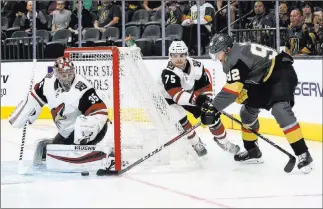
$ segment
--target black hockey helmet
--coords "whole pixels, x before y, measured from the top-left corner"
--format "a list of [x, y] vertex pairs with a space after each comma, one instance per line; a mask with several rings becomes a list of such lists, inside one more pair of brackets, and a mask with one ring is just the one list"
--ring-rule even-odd
[[218, 53], [222, 51], [226, 51], [228, 47], [232, 47], [233, 45], [233, 39], [228, 34], [222, 33], [216, 33], [211, 39], [209, 45], [209, 53], [212, 58]]

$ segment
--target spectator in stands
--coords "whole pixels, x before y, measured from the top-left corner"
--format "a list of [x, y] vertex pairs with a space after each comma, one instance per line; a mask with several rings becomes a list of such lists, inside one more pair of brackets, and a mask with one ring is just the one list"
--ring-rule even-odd
[[294, 9], [291, 13], [290, 15], [290, 19], [291, 23], [287, 33], [287, 39], [285, 43], [285, 50], [288, 54], [293, 55], [309, 55], [313, 54], [314, 50], [314, 41], [315, 37], [313, 33], [311, 33], [303, 27], [303, 20], [301, 14], [301, 13], [298, 9]]
[[26, 11], [26, 8], [27, 2], [25, 1], [20, 1], [16, 3], [15, 6], [16, 16], [18, 17], [19, 15], [21, 18]]
[[[204, 1], [205, 0], [200, 0], [200, 10], [199, 12], [201, 28], [200, 33], [201, 31], [201, 43], [202, 51], [205, 51], [205, 47], [209, 42], [212, 30], [213, 22], [213, 18], [215, 13], [215, 9], [214, 8], [211, 4]], [[193, 54], [193, 55], [197, 53], [197, 18], [198, 16], [197, 5], [193, 5], [190, 9], [190, 15], [186, 17], [186, 19], [182, 21], [182, 26], [184, 26], [184, 34], [191, 34], [183, 37], [185, 43], [187, 44], [191, 54]]]
[[314, 24], [317, 24], [317, 17], [315, 17], [312, 11], [312, 7], [313, 8], [311, 3], [309, 2], [304, 2], [303, 6], [302, 7], [302, 11], [304, 20], [304, 24], [305, 24], [309, 27], [314, 27]]
[[53, 12], [56, 10], [57, 6], [56, 1], [50, 1], [49, 5], [48, 6], [47, 11], [49, 15], [53, 15]]
[[[32, 33], [33, 21], [33, 1], [28, 1], [27, 4], [27, 8], [26, 6], [27, 11], [22, 17], [20, 21], [20, 23], [21, 29], [30, 34]], [[36, 29], [46, 29], [47, 24], [47, 20], [43, 13], [40, 11], [36, 10]]]
[[[322, 7], [318, 6], [315, 6], [314, 9], [314, 16], [317, 16], [317, 22], [319, 18], [323, 9], [322, 10], [323, 4], [323, 0], [322, 2]], [[315, 20], [315, 17], [314, 18]]]
[[[95, 27], [94, 26], [94, 24], [93, 24], [96, 18], [95, 14], [92, 13], [88, 10], [82, 5], [82, 21], [81, 19], [82, 24], [81, 28], [83, 36], [86, 30], [86, 29]], [[75, 8], [71, 16], [71, 21], [68, 29], [75, 35], [79, 34], [78, 33], [78, 2], [80, 1], [76, 1]], [[80, 2], [82, 2], [81, 0]]]
[[112, 3], [112, 1], [103, 0], [103, 5], [102, 7], [98, 12], [96, 21], [94, 23], [94, 27], [98, 29], [102, 32], [104, 32], [105, 29], [112, 26], [119, 27], [120, 27], [120, 23], [119, 22], [121, 18], [121, 12], [120, 8]]
[[166, 2], [166, 24], [181, 24], [182, 13], [181, 12], [179, 4], [175, 1], [170, 1]]
[[280, 8], [279, 13], [279, 23], [280, 27], [283, 27], [287, 28], [290, 23], [290, 20], [288, 10], [288, 6], [287, 2], [281, 2], [280, 5], [279, 10]]
[[92, 4], [90, 10], [88, 10], [95, 14], [97, 14], [99, 7], [98, 9], [99, 3], [99, 1], [93, 1], [91, 0]]
[[[219, 13], [220, 16], [225, 17], [226, 20], [227, 18], [227, 8], [222, 10], [220, 9], [227, 5], [227, 1], [222, 2], [224, 1], [222, 0], [217, 0], [216, 5], [218, 11], [221, 10]], [[236, 6], [238, 3], [238, 2], [234, 0], [229, 2], [231, 3], [230, 6], [230, 21], [231, 23], [235, 21], [236, 11]]]
[[[7, 16], [7, 17], [9, 21], [8, 27], [20, 27], [20, 21], [22, 17], [26, 11], [26, 5], [27, 5], [26, 1], [22, 1], [16, 2], [13, 1], [13, 2], [7, 4], [8, 9], [10, 9], [10, 13], [9, 10]], [[14, 10], [11, 10], [12, 9], [12, 5]]]
[[15, 6], [17, 2], [11, 1], [1, 1], [2, 10], [1, 11], [1, 16], [3, 16], [7, 17], [8, 21], [8, 27], [10, 28], [12, 25], [16, 17], [17, 10], [16, 12], [15, 9], [16, 11], [16, 6]]
[[[83, 2], [83, 6], [86, 10], [90, 11], [92, 7], [93, 3], [92, 4], [92, 0], [83, 0], [82, 4]], [[74, 6], [77, 7], [77, 0], [76, 3], [75, 2]]]
[[66, 29], [69, 27], [71, 19], [71, 11], [66, 9], [65, 8], [65, 1], [57, 1], [57, 5], [56, 9], [53, 13], [52, 28], [52, 33], [54, 34], [57, 30]]
[[189, 16], [190, 12], [190, 2], [186, 1], [179, 1], [177, 2], [180, 7], [181, 11], [181, 19], [182, 21], [186, 19], [186, 16]]
[[125, 4], [126, 10], [128, 17], [128, 21], [129, 23], [132, 19], [133, 15], [135, 12], [136, 11], [142, 8], [141, 3], [140, 1], [126, 1]]
[[151, 1], [147, 0], [144, 0], [143, 6], [145, 10], [149, 11], [150, 13], [151, 11], [151, 16], [153, 16], [155, 12], [161, 9], [161, 1], [157, 1], [149, 0]]
[[322, 11], [318, 17], [318, 23], [314, 25], [314, 33], [315, 31], [317, 41], [316, 46], [316, 50], [318, 55], [323, 55], [323, 13]]
[[267, 28], [271, 28], [275, 27], [275, 18], [274, 16], [270, 14], [266, 14], [266, 9], [264, 3], [261, 1], [257, 1], [254, 5], [254, 11], [255, 15], [247, 25], [247, 28], [254, 29], [259, 29], [258, 31], [254, 31], [249, 34], [250, 41], [269, 46], [272, 46], [275, 41], [273, 34], [272, 36], [273, 31], [265, 30]]
[[[57, 7], [57, 5], [58, 1], [50, 1], [48, 5], [48, 6], [47, 10], [49, 15], [53, 15], [53, 12], [56, 11]], [[72, 11], [73, 9], [73, 1], [64, 1], [64, 9]]]
[[266, 12], [265, 7], [262, 1], [256, 1], [254, 5], [254, 11], [256, 15], [252, 18], [250, 22], [247, 26], [247, 28], [254, 29], [268, 28], [275, 27], [275, 19], [272, 15], [268, 14], [267, 16]]

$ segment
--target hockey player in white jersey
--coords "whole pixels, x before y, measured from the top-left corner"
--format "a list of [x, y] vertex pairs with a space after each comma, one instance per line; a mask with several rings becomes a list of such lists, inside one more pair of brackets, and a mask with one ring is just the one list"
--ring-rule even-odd
[[[40, 113], [43, 106], [47, 104], [50, 109], [53, 120], [57, 127], [59, 133], [52, 139], [42, 139], [37, 142], [34, 158], [34, 165], [40, 164], [45, 155], [45, 147], [47, 146], [46, 164], [55, 170], [74, 169], [70, 166], [99, 161], [107, 157], [111, 152], [99, 148], [94, 146], [90, 147], [82, 147], [82, 145], [95, 145], [103, 139], [107, 131], [108, 125], [108, 118], [107, 107], [97, 94], [95, 90], [89, 82], [83, 76], [75, 74], [74, 65], [68, 58], [60, 57], [55, 62], [52, 73], [47, 74], [40, 82], [35, 84], [32, 89], [26, 100], [22, 101], [11, 115], [9, 119], [10, 124], [16, 128], [22, 128], [27, 121], [31, 125], [37, 118]], [[101, 161], [99, 163], [101, 168]]]
[[[212, 87], [210, 74], [208, 70], [204, 68], [202, 63], [188, 56], [188, 49], [186, 45], [183, 41], [173, 41], [169, 49], [169, 59], [167, 67], [162, 71], [159, 83], [161, 85], [163, 94], [172, 109], [179, 113], [180, 123], [185, 130], [189, 129], [193, 125], [188, 121], [186, 111], [187, 111], [193, 114], [195, 118], [200, 117], [201, 112], [199, 107], [196, 106], [195, 101], [196, 97], [201, 94], [212, 96]], [[215, 125], [208, 128], [214, 137], [214, 141], [224, 150], [229, 152], [235, 154], [240, 150], [239, 146], [232, 143], [226, 138], [226, 132], [219, 116]], [[199, 156], [203, 156], [207, 154], [207, 151], [200, 138], [195, 131], [193, 131], [187, 135], [187, 139], [191, 142], [192, 146]]]

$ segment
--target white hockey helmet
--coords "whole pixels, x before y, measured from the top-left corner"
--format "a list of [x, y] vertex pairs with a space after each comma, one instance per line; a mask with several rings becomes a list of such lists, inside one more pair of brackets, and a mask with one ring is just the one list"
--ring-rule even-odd
[[185, 41], [173, 41], [170, 46], [169, 49], [169, 57], [172, 53], [177, 54], [188, 54], [188, 49], [185, 43], [183, 42]]
[[56, 59], [54, 66], [53, 65], [54, 74], [58, 80], [62, 87], [65, 91], [69, 91], [70, 88], [74, 80], [75, 76], [75, 74], [74, 65], [70, 59], [64, 57], [60, 57]]
[[184, 69], [186, 65], [187, 61], [188, 51], [188, 49], [186, 45], [183, 41], [173, 41], [170, 46], [169, 49], [169, 58], [173, 65], [179, 68]]

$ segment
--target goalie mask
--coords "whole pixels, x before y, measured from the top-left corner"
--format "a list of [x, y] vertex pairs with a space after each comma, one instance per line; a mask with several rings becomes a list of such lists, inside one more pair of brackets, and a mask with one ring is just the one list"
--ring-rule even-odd
[[62, 57], [60, 57], [56, 59], [53, 69], [54, 69], [54, 73], [55, 75], [62, 87], [65, 91], [69, 91], [71, 86], [73, 82], [75, 77], [74, 65], [68, 58]]
[[184, 69], [186, 65], [188, 53], [188, 49], [186, 45], [183, 41], [173, 41], [170, 46], [169, 49], [169, 58], [173, 65], [179, 68]]

